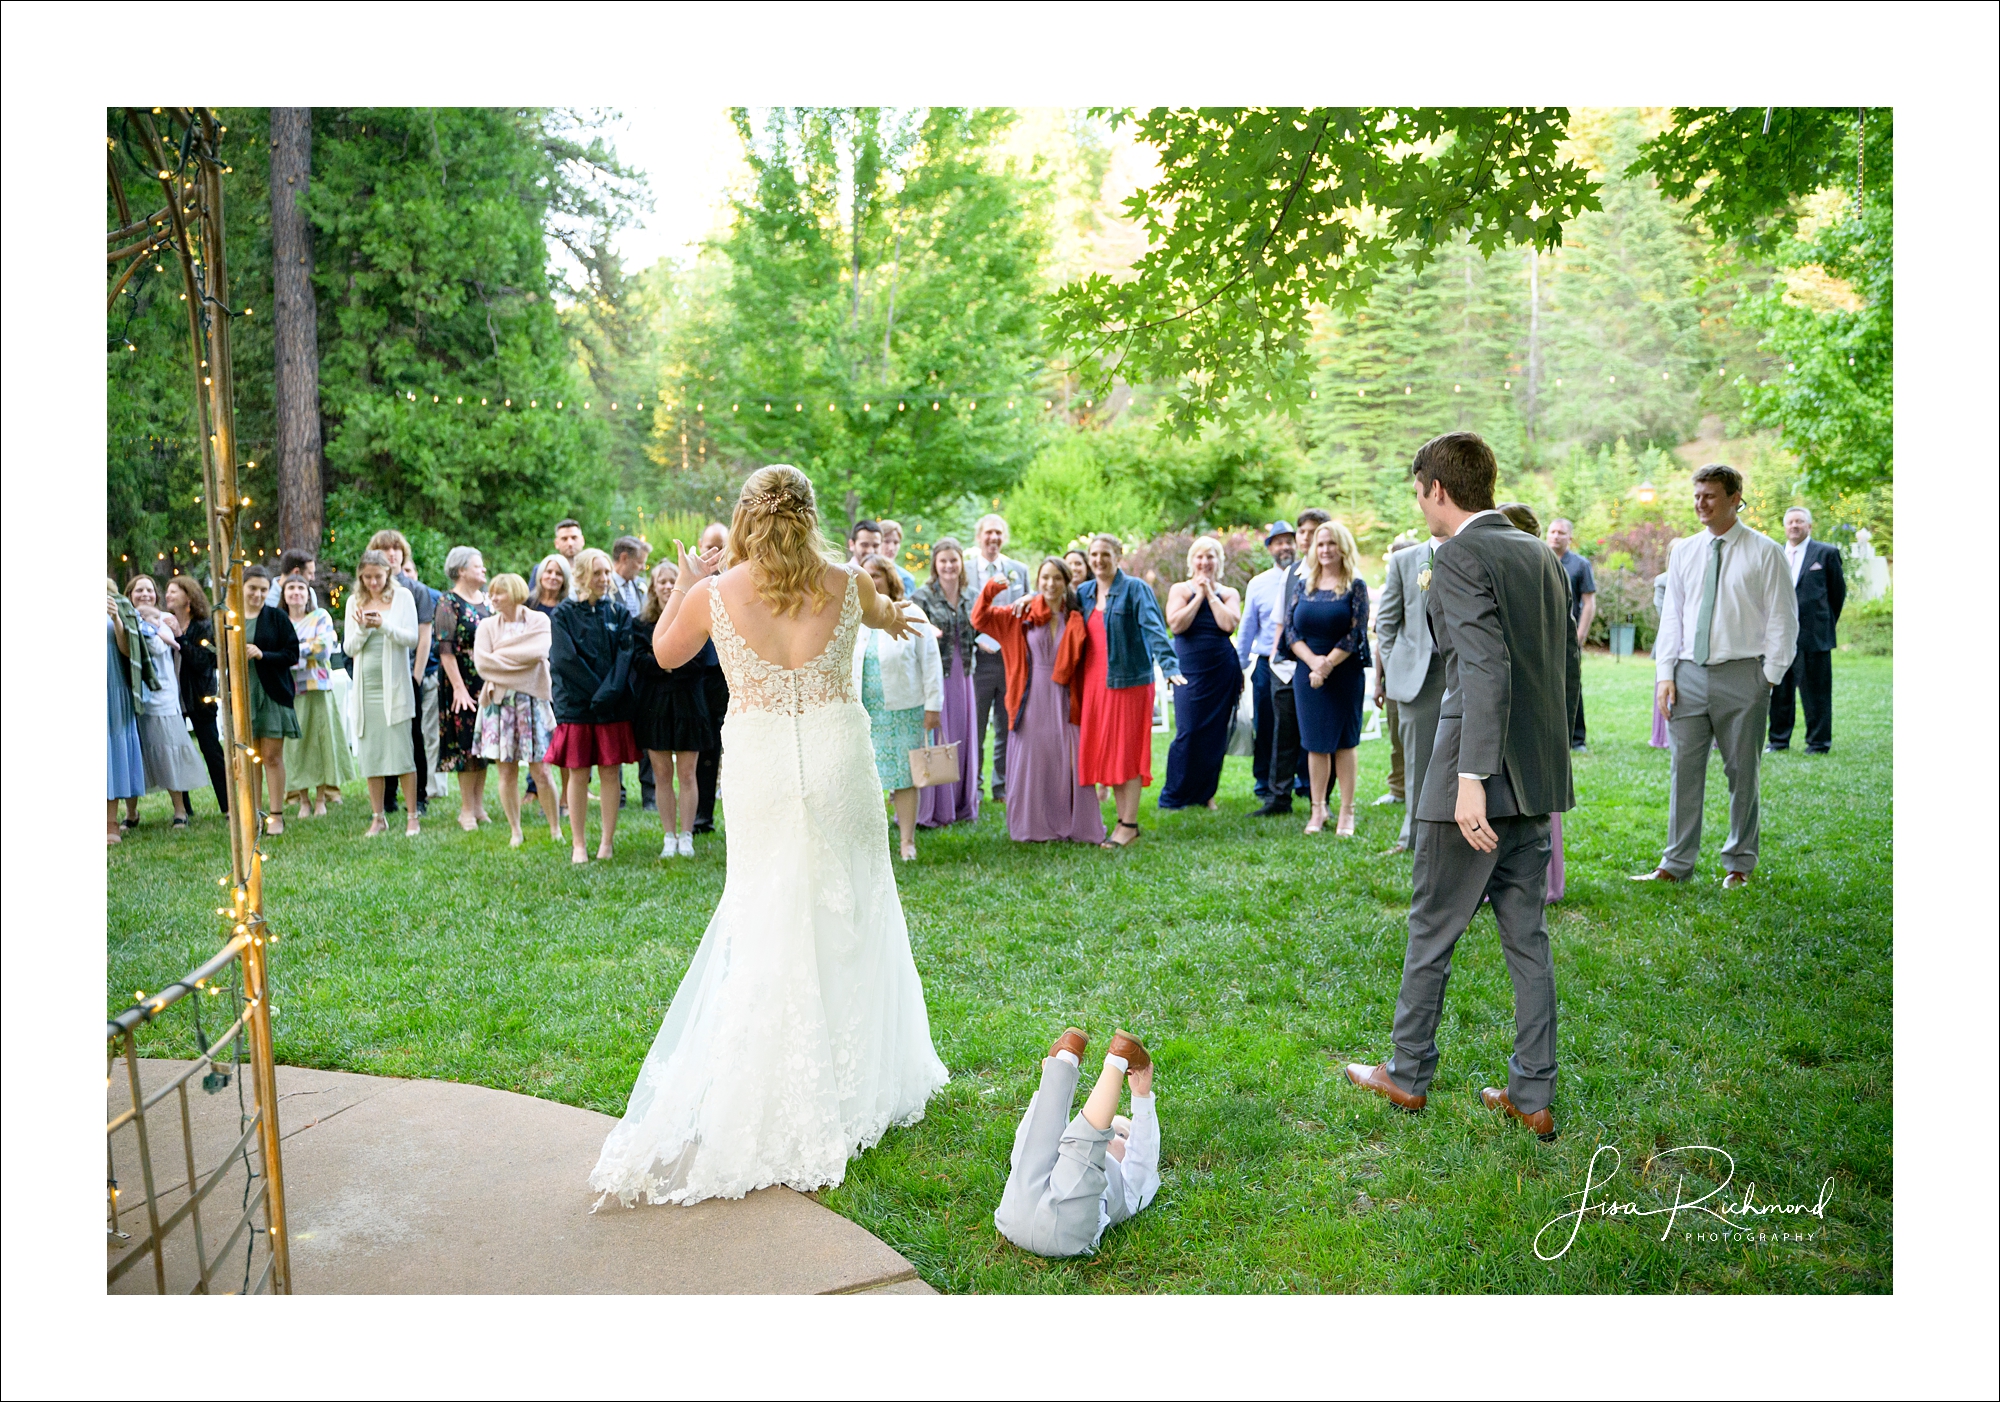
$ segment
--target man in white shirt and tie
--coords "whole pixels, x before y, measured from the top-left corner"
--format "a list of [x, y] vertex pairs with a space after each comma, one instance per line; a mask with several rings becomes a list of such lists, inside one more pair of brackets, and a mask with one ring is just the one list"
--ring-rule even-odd
[[[974, 676], [974, 705], [976, 724], [975, 790], [982, 780], [986, 737], [992, 721], [994, 773], [991, 788], [991, 799], [1004, 805], [1008, 724], [1005, 665], [998, 640], [982, 633], [977, 634]], [[1031, 586], [1025, 566], [1001, 553], [1010, 533], [1006, 521], [996, 513], [982, 516], [974, 527], [975, 550], [965, 561], [965, 588], [975, 600], [992, 578], [1006, 579], [1006, 588], [991, 602], [997, 606], [1009, 605], [1030, 593]]]
[[1672, 760], [1668, 845], [1656, 870], [1632, 879], [1676, 884], [1691, 876], [1699, 853], [1708, 756], [1711, 745], [1720, 750], [1730, 793], [1730, 826], [1722, 851], [1725, 890], [1747, 887], [1759, 853], [1759, 768], [1772, 688], [1784, 677], [1793, 660], [1798, 634], [1797, 602], [1783, 548], [1739, 521], [1743, 477], [1731, 467], [1709, 464], [1694, 475], [1694, 506], [1705, 531], [1674, 542], [1668, 563], [1664, 604], [1654, 648], [1657, 705], [1668, 718]]

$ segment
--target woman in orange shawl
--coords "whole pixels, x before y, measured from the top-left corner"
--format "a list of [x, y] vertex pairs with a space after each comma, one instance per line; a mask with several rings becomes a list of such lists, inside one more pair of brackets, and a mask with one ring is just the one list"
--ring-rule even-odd
[[1006, 709], [1010, 730], [1005, 781], [1007, 826], [1016, 841], [1104, 842], [1105, 827], [1094, 787], [1077, 783], [1078, 726], [1081, 709], [1081, 679], [1087, 632], [1069, 568], [1060, 558], [1044, 559], [1037, 573], [1038, 592], [1009, 607], [994, 607], [991, 599], [1005, 588], [1005, 580], [991, 580], [971, 609], [972, 626], [1000, 641], [1006, 672]]

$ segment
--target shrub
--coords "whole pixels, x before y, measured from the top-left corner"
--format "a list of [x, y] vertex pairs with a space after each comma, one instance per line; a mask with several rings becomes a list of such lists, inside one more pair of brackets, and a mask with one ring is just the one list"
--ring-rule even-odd
[[[1121, 566], [1125, 572], [1152, 585], [1163, 606], [1170, 586], [1188, 578], [1187, 554], [1198, 534], [1191, 531], [1166, 532], [1127, 550]], [[1224, 548], [1221, 582], [1242, 592], [1251, 578], [1272, 565], [1258, 534], [1244, 527], [1217, 534]]]
[[1635, 625], [1635, 650], [1648, 651], [1658, 630], [1658, 615], [1653, 604], [1653, 577], [1659, 572], [1645, 573], [1628, 565], [1596, 571], [1597, 607], [1590, 635], [1591, 642], [1609, 646], [1611, 626], [1619, 624]]
[[[1670, 548], [1678, 533], [1664, 522], [1645, 521], [1606, 535], [1598, 540], [1588, 553], [1594, 566], [1606, 569], [1629, 568], [1644, 576], [1650, 589], [1650, 581], [1665, 570]], [[1623, 560], [1612, 559], [1622, 554]], [[1605, 602], [1600, 598], [1600, 611]]]
[[1868, 655], [1885, 656], [1893, 655], [1893, 588], [1876, 599], [1846, 606], [1836, 630], [1842, 640], [1842, 650]]
[[1118, 450], [1132, 445], [1115, 436], [1072, 433], [1058, 436], [1027, 469], [1006, 497], [1003, 508], [1010, 527], [1010, 551], [1018, 558], [1058, 553], [1079, 533], [1111, 532], [1123, 539], [1142, 536], [1158, 527], [1158, 510], [1136, 483], [1136, 474]]

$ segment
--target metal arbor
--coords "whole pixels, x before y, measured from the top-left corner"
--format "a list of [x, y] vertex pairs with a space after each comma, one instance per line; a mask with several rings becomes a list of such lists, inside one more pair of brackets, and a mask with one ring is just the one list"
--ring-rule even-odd
[[[259, 770], [251, 731], [239, 517], [249, 502], [239, 493], [230, 330], [235, 317], [254, 315], [253, 308], [231, 309], [225, 252], [222, 142], [226, 130], [208, 108], [125, 108], [119, 137], [107, 136], [110, 192], [120, 226], [107, 232], [108, 312], [142, 264], [170, 250], [179, 262], [187, 310], [195, 417], [201, 446], [208, 552], [218, 588], [214, 625], [221, 709], [231, 788], [229, 904], [224, 951], [170, 990], [111, 1021], [107, 1036], [112, 1052], [123, 1042], [134, 1105], [110, 1125], [137, 1124], [141, 1160], [152, 1177], [132, 1031], [213, 975], [234, 958], [241, 959], [243, 1006], [240, 1031], [248, 1044], [257, 1112], [254, 1126], [263, 1167], [261, 1197], [270, 1256], [267, 1273], [273, 1293], [290, 1293], [291, 1285], [270, 1016], [268, 946], [274, 939], [264, 918]], [[120, 150], [158, 182], [164, 206], [140, 219], [133, 216], [120, 170]], [[154, 1225], [149, 1245], [160, 1289], [165, 1289], [160, 1236], [180, 1219], [178, 1211], [163, 1229], [149, 1181], [148, 1208]], [[190, 1151], [190, 1200], [180, 1212], [198, 1208]], [[196, 1289], [207, 1289], [207, 1266]]]

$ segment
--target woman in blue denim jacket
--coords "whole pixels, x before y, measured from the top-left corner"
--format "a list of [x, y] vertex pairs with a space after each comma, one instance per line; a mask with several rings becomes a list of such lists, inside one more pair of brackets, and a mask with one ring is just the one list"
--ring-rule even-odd
[[1110, 786], [1114, 790], [1118, 823], [1104, 847], [1127, 847], [1140, 836], [1136, 819], [1141, 791], [1151, 780], [1153, 673], [1155, 664], [1172, 685], [1185, 684], [1160, 605], [1151, 587], [1118, 569], [1122, 548], [1115, 537], [1105, 534], [1092, 538], [1088, 557], [1093, 576], [1078, 588], [1079, 607], [1087, 619], [1087, 642], [1084, 650], [1077, 782]]

